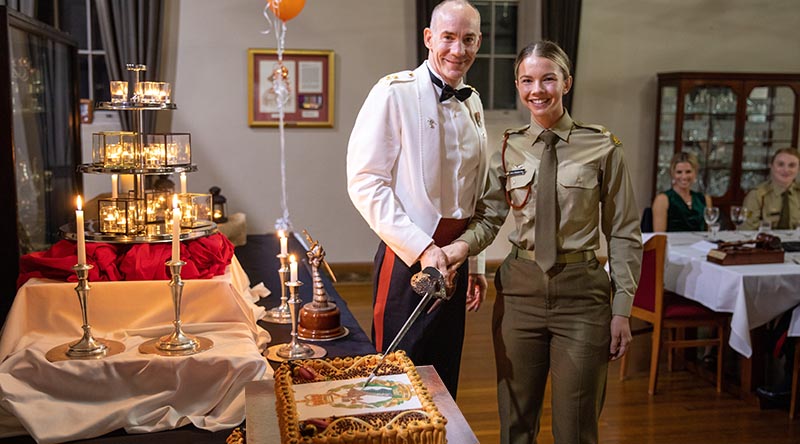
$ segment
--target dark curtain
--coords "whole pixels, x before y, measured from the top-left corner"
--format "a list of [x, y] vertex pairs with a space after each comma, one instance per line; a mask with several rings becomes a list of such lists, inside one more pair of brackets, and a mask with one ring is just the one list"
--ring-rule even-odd
[[[110, 80], [127, 80], [129, 84], [129, 93], [133, 91], [135, 80], [135, 72], [127, 70], [126, 64], [145, 64], [147, 70], [139, 73], [139, 81], [160, 81], [160, 62], [162, 25], [164, 9], [162, 0], [96, 0], [96, 5], [101, 36], [106, 53], [106, 64]], [[155, 132], [156, 112], [142, 112], [142, 133], [151, 133]], [[138, 129], [132, 128], [133, 117], [131, 112], [119, 112], [123, 131], [134, 131]]]
[[423, 33], [424, 29], [429, 26], [432, 12], [434, 8], [441, 0], [416, 0], [417, 2], [416, 12], [417, 16], [417, 27], [418, 31], [417, 36], [418, 41], [417, 48], [418, 64], [420, 64], [428, 57], [428, 50], [425, 46], [424, 42]]
[[542, 0], [542, 38], [556, 42], [568, 55], [572, 63], [573, 86], [570, 93], [563, 98], [564, 104], [567, 109], [571, 109], [572, 98], [574, 94], [576, 81], [578, 48], [581, 8], [581, 0]]

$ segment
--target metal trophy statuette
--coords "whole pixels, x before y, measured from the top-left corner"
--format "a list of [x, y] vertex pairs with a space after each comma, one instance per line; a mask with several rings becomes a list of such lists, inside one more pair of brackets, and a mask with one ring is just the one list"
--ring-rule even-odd
[[94, 266], [87, 264], [76, 264], [73, 268], [78, 278], [78, 283], [75, 289], [79, 300], [82, 316], [83, 326], [83, 336], [79, 341], [60, 345], [46, 352], [46, 359], [51, 362], [73, 359], [99, 359], [121, 353], [125, 350], [125, 346], [120, 342], [107, 339], [93, 337], [88, 320], [87, 300], [90, 287], [88, 280], [89, 271]]
[[349, 333], [348, 328], [341, 326], [341, 314], [339, 309], [331, 300], [326, 291], [319, 271], [320, 265], [324, 265], [333, 281], [336, 282], [336, 278], [324, 258], [326, 253], [319, 242], [311, 237], [307, 231], [302, 230], [310, 244], [310, 248], [307, 252], [309, 263], [312, 267], [313, 293], [313, 301], [304, 305], [300, 311], [298, 334], [301, 339], [312, 341], [327, 341], [342, 338]]
[[187, 263], [181, 260], [175, 261], [170, 260], [165, 264], [170, 267], [171, 277], [169, 284], [172, 296], [174, 309], [174, 319], [173, 324], [174, 328], [171, 334], [147, 341], [141, 344], [139, 348], [140, 352], [146, 354], [155, 354], [165, 356], [183, 356], [196, 354], [212, 348], [214, 342], [208, 338], [186, 334], [182, 331], [180, 313], [182, 293], [184, 283], [181, 279], [181, 269]]

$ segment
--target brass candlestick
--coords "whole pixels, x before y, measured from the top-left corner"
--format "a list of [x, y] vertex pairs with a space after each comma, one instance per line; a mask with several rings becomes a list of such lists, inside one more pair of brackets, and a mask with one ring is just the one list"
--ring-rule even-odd
[[288, 302], [286, 285], [290, 271], [287, 263], [288, 255], [286, 254], [277, 254], [281, 265], [278, 272], [280, 278], [281, 292], [281, 301], [280, 305], [267, 311], [265, 315], [264, 321], [272, 323], [283, 324], [287, 324], [291, 323], [293, 317]]
[[182, 267], [186, 264], [184, 261], [169, 261], [165, 264], [170, 267], [171, 277], [169, 285], [171, 290], [174, 309], [174, 319], [173, 323], [174, 329], [171, 334], [147, 341], [140, 345], [139, 351], [146, 354], [156, 354], [164, 356], [183, 356], [195, 354], [209, 349], [213, 347], [213, 342], [208, 338], [186, 334], [182, 331], [180, 315], [182, 292], [184, 284], [180, 275]]
[[288, 302], [290, 308], [292, 324], [291, 341], [286, 344], [279, 344], [268, 348], [267, 353], [267, 358], [276, 361], [281, 361], [297, 359], [303, 359], [324, 357], [327, 353], [325, 349], [321, 347], [309, 344], [303, 344], [298, 341], [297, 326], [298, 323], [297, 318], [299, 306], [302, 302], [298, 295], [298, 289], [303, 283], [299, 281], [293, 281], [285, 283], [289, 288], [291, 296]]
[[70, 359], [98, 359], [120, 353], [126, 349], [122, 342], [93, 337], [88, 319], [87, 299], [90, 288], [88, 281], [88, 275], [93, 266], [88, 264], [76, 264], [73, 268], [78, 278], [78, 283], [75, 288], [81, 309], [83, 335], [81, 339], [74, 343], [68, 343], [57, 346], [46, 353], [46, 359], [52, 362]]

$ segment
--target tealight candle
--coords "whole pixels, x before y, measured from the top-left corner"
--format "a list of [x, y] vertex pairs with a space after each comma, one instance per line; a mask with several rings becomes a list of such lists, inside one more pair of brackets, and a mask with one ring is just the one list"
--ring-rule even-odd
[[296, 259], [294, 255], [290, 255], [290, 282], [297, 282], [298, 278], [298, 267]]
[[82, 209], [82, 201], [79, 194], [77, 198], [76, 211], [77, 244], [78, 265], [84, 265], [86, 262], [85, 241], [84, 224], [84, 213]]
[[175, 263], [180, 261], [180, 233], [181, 217], [181, 213], [180, 209], [178, 205], [178, 199], [177, 195], [173, 195], [173, 209], [172, 232], [172, 262]]

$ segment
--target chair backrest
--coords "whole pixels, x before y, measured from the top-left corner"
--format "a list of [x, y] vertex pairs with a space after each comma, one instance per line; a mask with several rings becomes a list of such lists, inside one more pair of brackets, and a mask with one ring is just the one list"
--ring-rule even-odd
[[642, 232], [649, 233], [653, 232], [653, 216], [651, 207], [646, 207], [643, 211], [640, 222], [640, 228]]
[[663, 234], [652, 236], [644, 245], [643, 250], [641, 272], [637, 289], [634, 297], [633, 306], [633, 314], [637, 317], [660, 317], [663, 304], [663, 278], [667, 236]]

